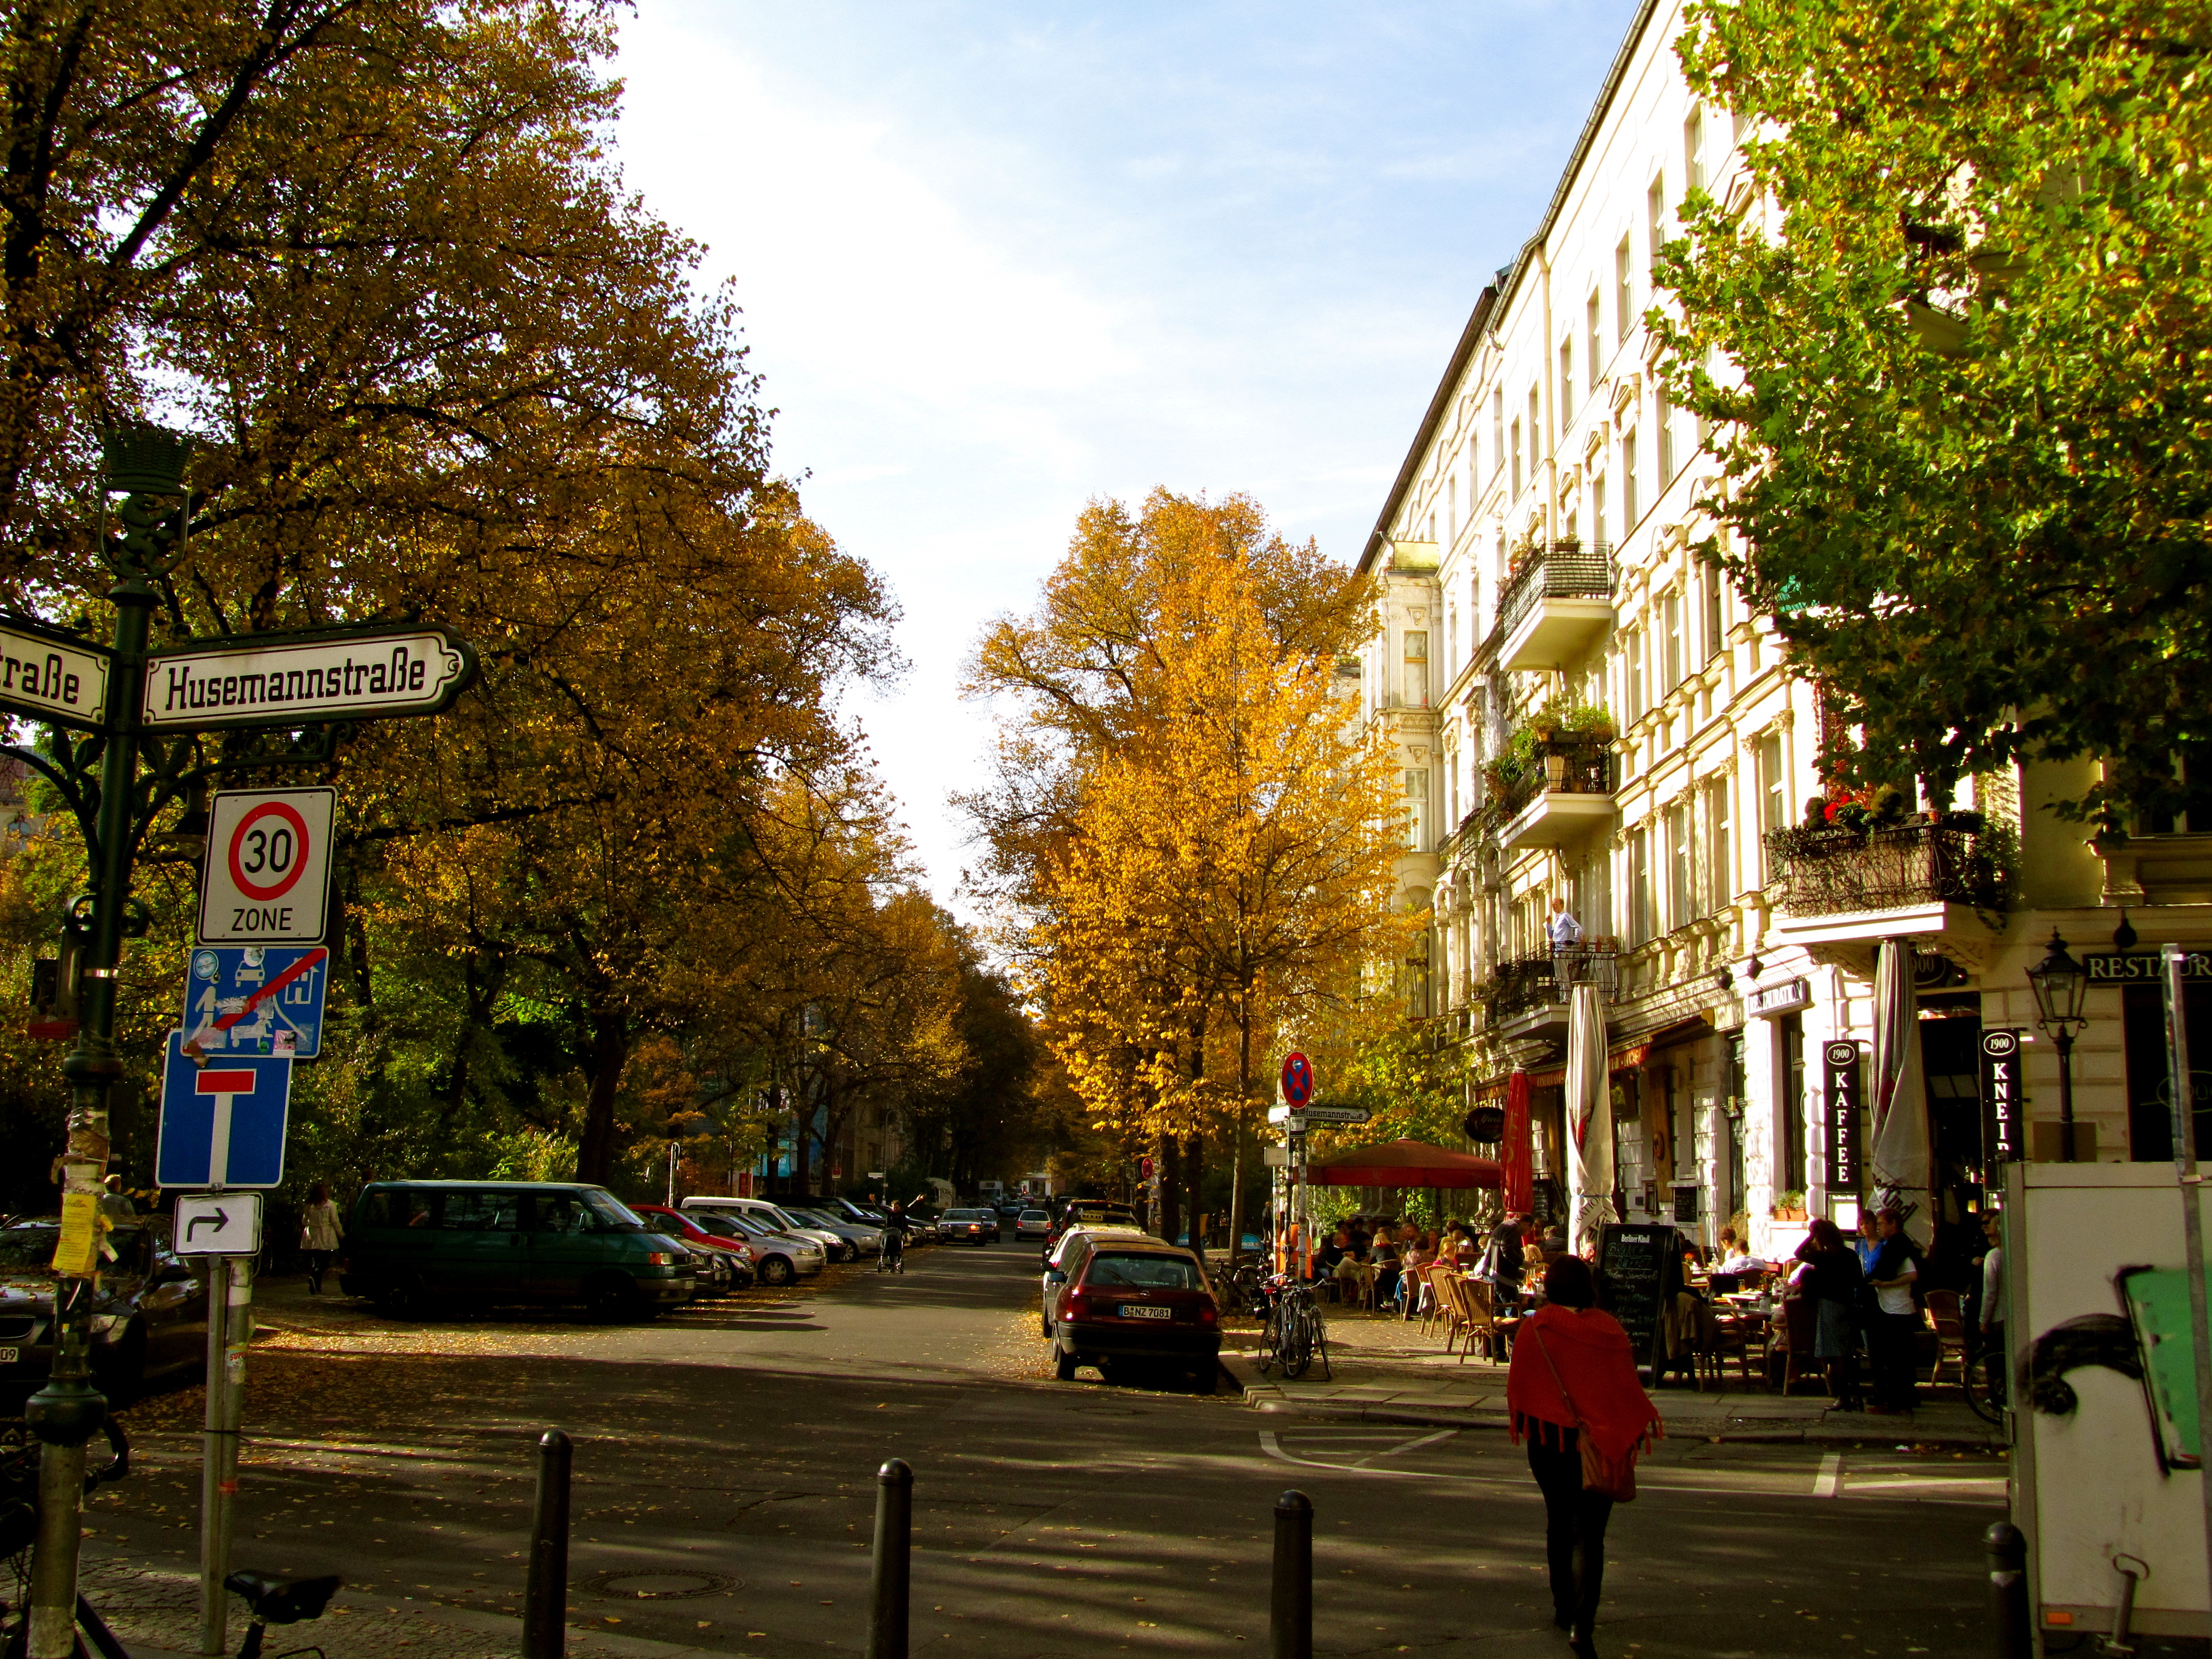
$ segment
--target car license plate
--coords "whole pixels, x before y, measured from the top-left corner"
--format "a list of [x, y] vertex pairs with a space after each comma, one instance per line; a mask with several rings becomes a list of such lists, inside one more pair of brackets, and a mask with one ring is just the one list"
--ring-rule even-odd
[[15, 1346], [0, 1346], [0, 1364], [11, 1364], [20, 1362], [20, 1349]]
[[1122, 1304], [1118, 1310], [1124, 1318], [1158, 1320], [1168, 1320], [1172, 1318], [1172, 1310], [1167, 1307], [1140, 1304]]

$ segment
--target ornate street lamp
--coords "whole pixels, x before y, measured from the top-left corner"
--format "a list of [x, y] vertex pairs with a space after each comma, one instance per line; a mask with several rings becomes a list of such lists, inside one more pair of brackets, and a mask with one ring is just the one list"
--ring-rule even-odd
[[2083, 1011], [2088, 980], [2085, 968], [2071, 956], [2055, 927], [2047, 955], [2040, 963], [2027, 969], [2027, 977], [2038, 1007], [2037, 1025], [2055, 1042], [2060, 1060], [2063, 1161], [2075, 1161], [2075, 1127], [2070, 1054], [2075, 1036], [2088, 1023]]

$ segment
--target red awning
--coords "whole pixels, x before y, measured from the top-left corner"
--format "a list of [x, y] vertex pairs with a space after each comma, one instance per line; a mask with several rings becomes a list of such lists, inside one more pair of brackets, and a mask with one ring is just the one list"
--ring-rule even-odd
[[1504, 1185], [1504, 1166], [1493, 1160], [1452, 1152], [1413, 1139], [1400, 1139], [1390, 1143], [1357, 1147], [1313, 1161], [1307, 1167], [1307, 1179], [1310, 1184], [1389, 1188], [1499, 1188]]

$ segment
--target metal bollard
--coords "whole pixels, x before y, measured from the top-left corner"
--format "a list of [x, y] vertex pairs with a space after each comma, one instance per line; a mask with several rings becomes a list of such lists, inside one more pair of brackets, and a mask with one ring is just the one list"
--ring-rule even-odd
[[903, 1460], [893, 1458], [880, 1468], [872, 1551], [872, 1591], [866, 1646], [867, 1659], [908, 1659], [913, 1471]]
[[1271, 1659], [1313, 1659], [1312, 1539], [1313, 1504], [1306, 1494], [1294, 1489], [1285, 1492], [1276, 1503], [1271, 1605]]
[[1995, 1523], [1987, 1529], [1984, 1540], [1989, 1563], [1992, 1618], [1991, 1652], [1995, 1659], [2032, 1659], [2034, 1646], [2026, 1565], [2027, 1553], [2025, 1534], [2009, 1522]]
[[522, 1649], [523, 1659], [562, 1659], [564, 1652], [570, 1512], [570, 1482], [573, 1448], [569, 1438], [560, 1430], [547, 1430], [538, 1441], [537, 1486], [528, 1561]]

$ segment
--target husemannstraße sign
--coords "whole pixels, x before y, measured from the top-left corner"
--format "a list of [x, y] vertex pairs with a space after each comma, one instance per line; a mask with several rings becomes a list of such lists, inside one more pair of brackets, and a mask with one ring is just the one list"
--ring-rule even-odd
[[474, 653], [458, 635], [441, 625], [421, 625], [242, 637], [235, 643], [154, 653], [148, 659], [143, 705], [143, 723], [149, 731], [300, 725], [441, 712], [471, 682], [477, 668]]

